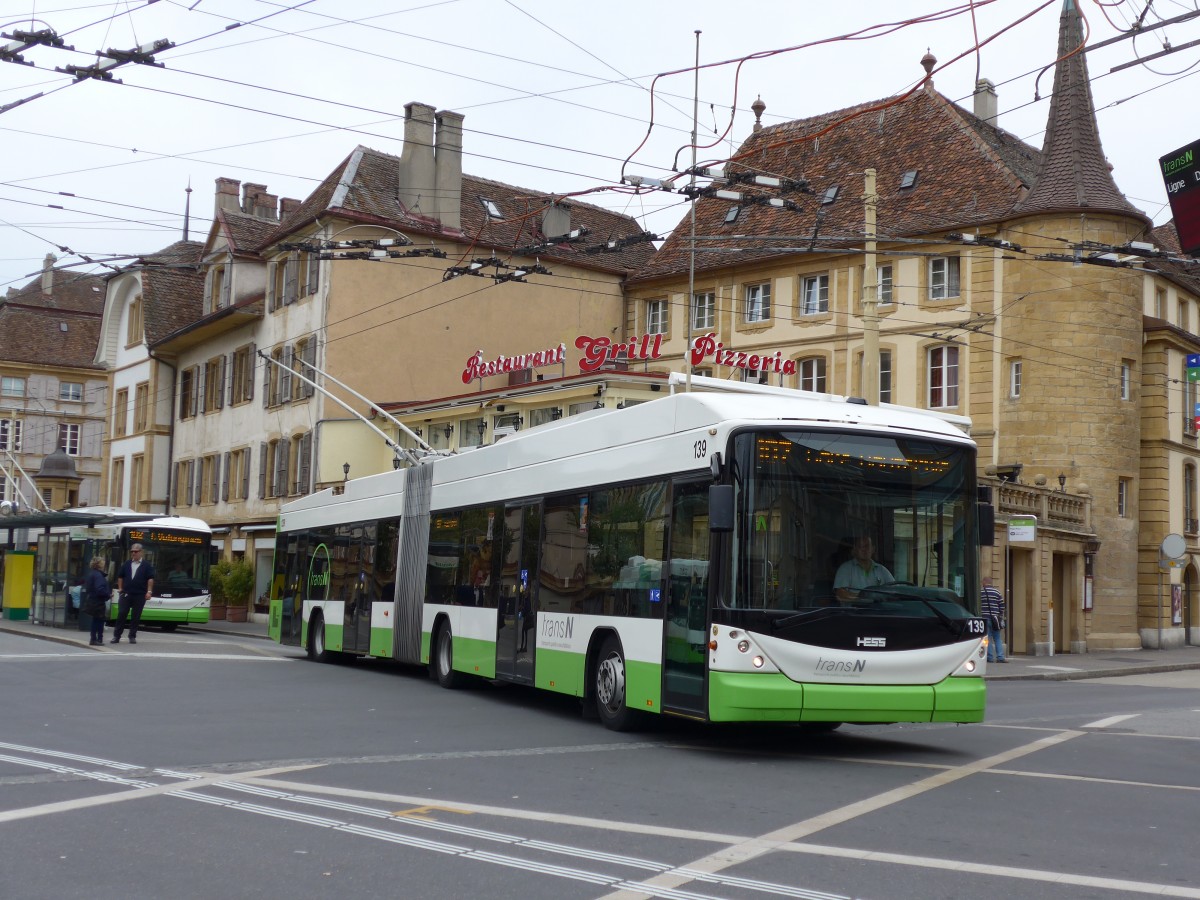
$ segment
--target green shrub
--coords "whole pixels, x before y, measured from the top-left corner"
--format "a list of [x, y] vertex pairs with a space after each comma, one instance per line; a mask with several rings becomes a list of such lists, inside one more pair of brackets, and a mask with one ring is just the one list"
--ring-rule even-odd
[[251, 564], [244, 560], [234, 560], [222, 559], [210, 569], [210, 592], [214, 603], [223, 603], [229, 606], [246, 606], [253, 592], [255, 584], [254, 570]]

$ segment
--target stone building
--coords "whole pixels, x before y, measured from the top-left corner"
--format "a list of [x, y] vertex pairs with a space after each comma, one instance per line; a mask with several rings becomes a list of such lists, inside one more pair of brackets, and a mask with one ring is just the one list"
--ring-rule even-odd
[[[994, 87], [981, 79], [970, 112], [949, 101], [933, 87], [934, 57], [926, 54], [924, 81], [905, 94], [754, 131], [696, 203], [695, 242], [686, 218], [653, 260], [629, 281], [624, 332], [663, 335], [663, 368], [682, 368], [689, 340], [695, 348], [687, 362], [707, 374], [862, 396], [969, 416], [979, 449], [980, 483], [994, 489], [997, 543], [982, 559], [1010, 602], [1009, 639], [1015, 652], [1048, 653], [1200, 642], [1194, 567], [1168, 573], [1181, 586], [1175, 610], [1159, 584], [1159, 541], [1169, 531], [1186, 532], [1189, 548], [1196, 551], [1196, 437], [1183, 354], [1196, 351], [1197, 284], [1180, 265], [1154, 258], [1164, 239], [1118, 189], [1103, 153], [1088, 82], [1081, 18], [1075, 4], [1066, 2], [1060, 23], [1056, 69], [1044, 143], [1039, 151], [998, 127]], [[1031, 523], [1037, 527], [1010, 531], [1010, 522]]]

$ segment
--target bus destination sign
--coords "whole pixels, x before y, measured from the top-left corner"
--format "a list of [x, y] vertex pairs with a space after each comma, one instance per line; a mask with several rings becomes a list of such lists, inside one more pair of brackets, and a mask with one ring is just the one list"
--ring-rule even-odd
[[1193, 255], [1200, 252], [1200, 140], [1160, 158], [1159, 162], [1171, 208], [1174, 222], [1182, 250], [1186, 254]]
[[130, 542], [142, 542], [154, 544], [167, 544], [203, 546], [208, 543], [202, 535], [183, 532], [169, 531], [157, 529], [129, 529], [127, 533]]

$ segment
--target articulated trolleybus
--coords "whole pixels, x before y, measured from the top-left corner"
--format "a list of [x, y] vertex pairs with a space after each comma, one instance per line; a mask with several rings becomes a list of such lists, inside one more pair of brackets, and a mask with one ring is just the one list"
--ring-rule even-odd
[[[709, 721], [799, 722], [819, 731], [843, 723], [980, 722], [985, 712], [986, 623], [977, 615], [979, 522], [973, 442], [945, 416], [778, 388], [721, 392], [710, 379], [694, 378], [694, 388], [628, 408], [560, 419], [457, 456], [432, 455], [412, 467], [362, 478], [290, 503], [281, 510], [272, 593], [271, 632], [322, 661], [349, 653], [427, 664], [440, 684], [451, 688], [470, 676], [516, 682], [577, 696], [610, 728], [628, 728], [639, 713], [668, 713]], [[874, 560], [853, 556], [868, 537]]]

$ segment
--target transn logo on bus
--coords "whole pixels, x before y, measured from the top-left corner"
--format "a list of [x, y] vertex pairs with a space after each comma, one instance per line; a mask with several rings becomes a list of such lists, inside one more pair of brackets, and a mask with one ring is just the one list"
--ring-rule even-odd
[[860, 637], [856, 639], [856, 646], [863, 647], [882, 648], [886, 646], [886, 638], [880, 637]]

